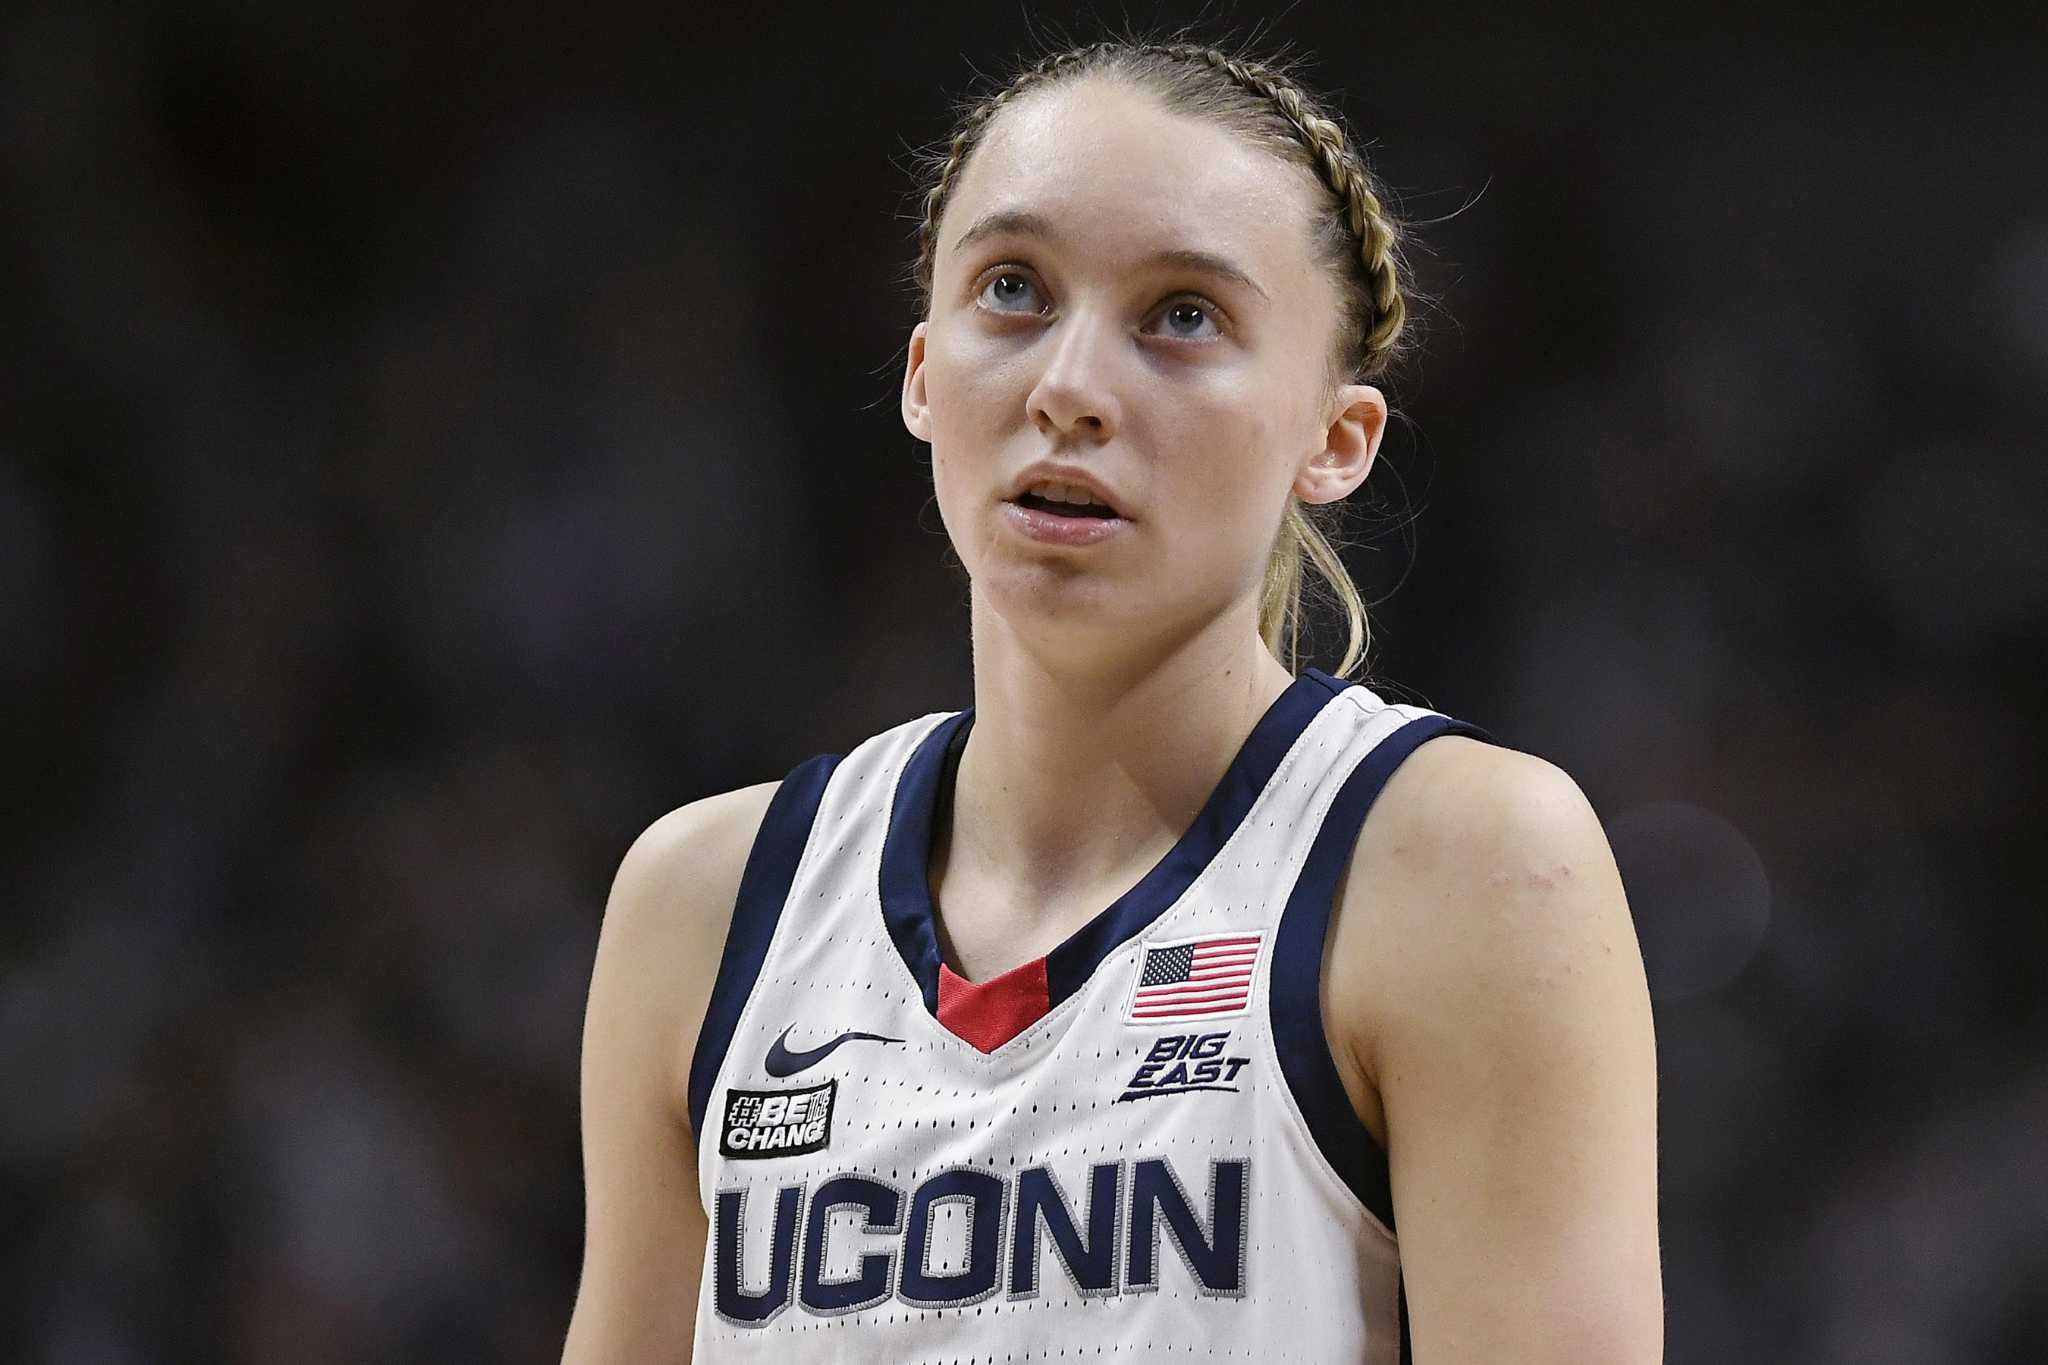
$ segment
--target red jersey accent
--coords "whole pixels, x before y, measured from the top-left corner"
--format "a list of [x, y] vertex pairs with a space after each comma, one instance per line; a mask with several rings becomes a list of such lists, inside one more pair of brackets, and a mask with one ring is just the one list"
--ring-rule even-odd
[[1050, 1006], [1046, 960], [1040, 956], [983, 983], [969, 982], [942, 962], [939, 968], [939, 1001], [937, 1017], [941, 1025], [983, 1053], [993, 1052], [1046, 1014]]

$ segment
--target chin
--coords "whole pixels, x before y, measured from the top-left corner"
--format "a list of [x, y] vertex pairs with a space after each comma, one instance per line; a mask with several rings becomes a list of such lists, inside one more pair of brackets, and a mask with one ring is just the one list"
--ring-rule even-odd
[[1078, 640], [1094, 635], [1129, 635], [1135, 626], [1158, 619], [1160, 603], [1142, 585], [1106, 575], [1099, 569], [1061, 561], [1058, 556], [1026, 557], [1003, 555], [1003, 562], [983, 565], [971, 574], [974, 593], [980, 603], [1011, 626], [1020, 635], [1056, 634]]

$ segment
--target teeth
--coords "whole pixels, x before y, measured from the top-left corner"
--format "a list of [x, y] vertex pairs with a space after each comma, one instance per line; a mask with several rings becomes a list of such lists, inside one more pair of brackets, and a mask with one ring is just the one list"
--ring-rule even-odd
[[1026, 492], [1054, 501], [1082, 505], [1108, 506], [1079, 487], [1052, 482], [1041, 482], [1031, 486]]

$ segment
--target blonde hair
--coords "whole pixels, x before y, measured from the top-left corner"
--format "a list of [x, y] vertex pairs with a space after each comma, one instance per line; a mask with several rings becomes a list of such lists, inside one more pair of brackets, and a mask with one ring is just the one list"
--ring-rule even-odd
[[[961, 102], [956, 130], [923, 163], [923, 213], [913, 277], [929, 317], [940, 220], [964, 167], [999, 112], [1020, 96], [1097, 75], [1113, 76], [1156, 96], [1168, 111], [1208, 119], [1312, 173], [1329, 195], [1328, 210], [1318, 215], [1312, 249], [1339, 284], [1340, 326], [1326, 372], [1326, 385], [1371, 380], [1385, 373], [1398, 357], [1408, 315], [1399, 225], [1383, 206], [1384, 190], [1351, 145], [1335, 113], [1301, 87], [1279, 64], [1191, 43], [1114, 39], [1053, 52], [1022, 68], [992, 92]], [[1259, 628], [1267, 648], [1294, 673], [1301, 667], [1301, 637], [1311, 570], [1332, 593], [1346, 616], [1348, 637], [1339, 677], [1363, 663], [1369, 638], [1365, 603], [1334, 545], [1343, 503], [1312, 505], [1291, 497], [1265, 570]]]

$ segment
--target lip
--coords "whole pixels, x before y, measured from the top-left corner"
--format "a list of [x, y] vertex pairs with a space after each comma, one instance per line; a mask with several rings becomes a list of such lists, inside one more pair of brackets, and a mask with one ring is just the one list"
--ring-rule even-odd
[[1082, 466], [1054, 461], [1039, 461], [1029, 466], [1018, 475], [1004, 496], [1006, 502], [1013, 503], [1034, 485], [1047, 482], [1077, 486], [1116, 512], [1116, 517], [1102, 520], [1127, 520], [1126, 507], [1120, 496], [1098, 477]]
[[1026, 536], [1041, 543], [1074, 547], [1084, 547], [1099, 544], [1127, 529], [1131, 523], [1123, 517], [1066, 516], [1025, 506], [1006, 499], [1002, 505], [1002, 514], [1006, 522]]

